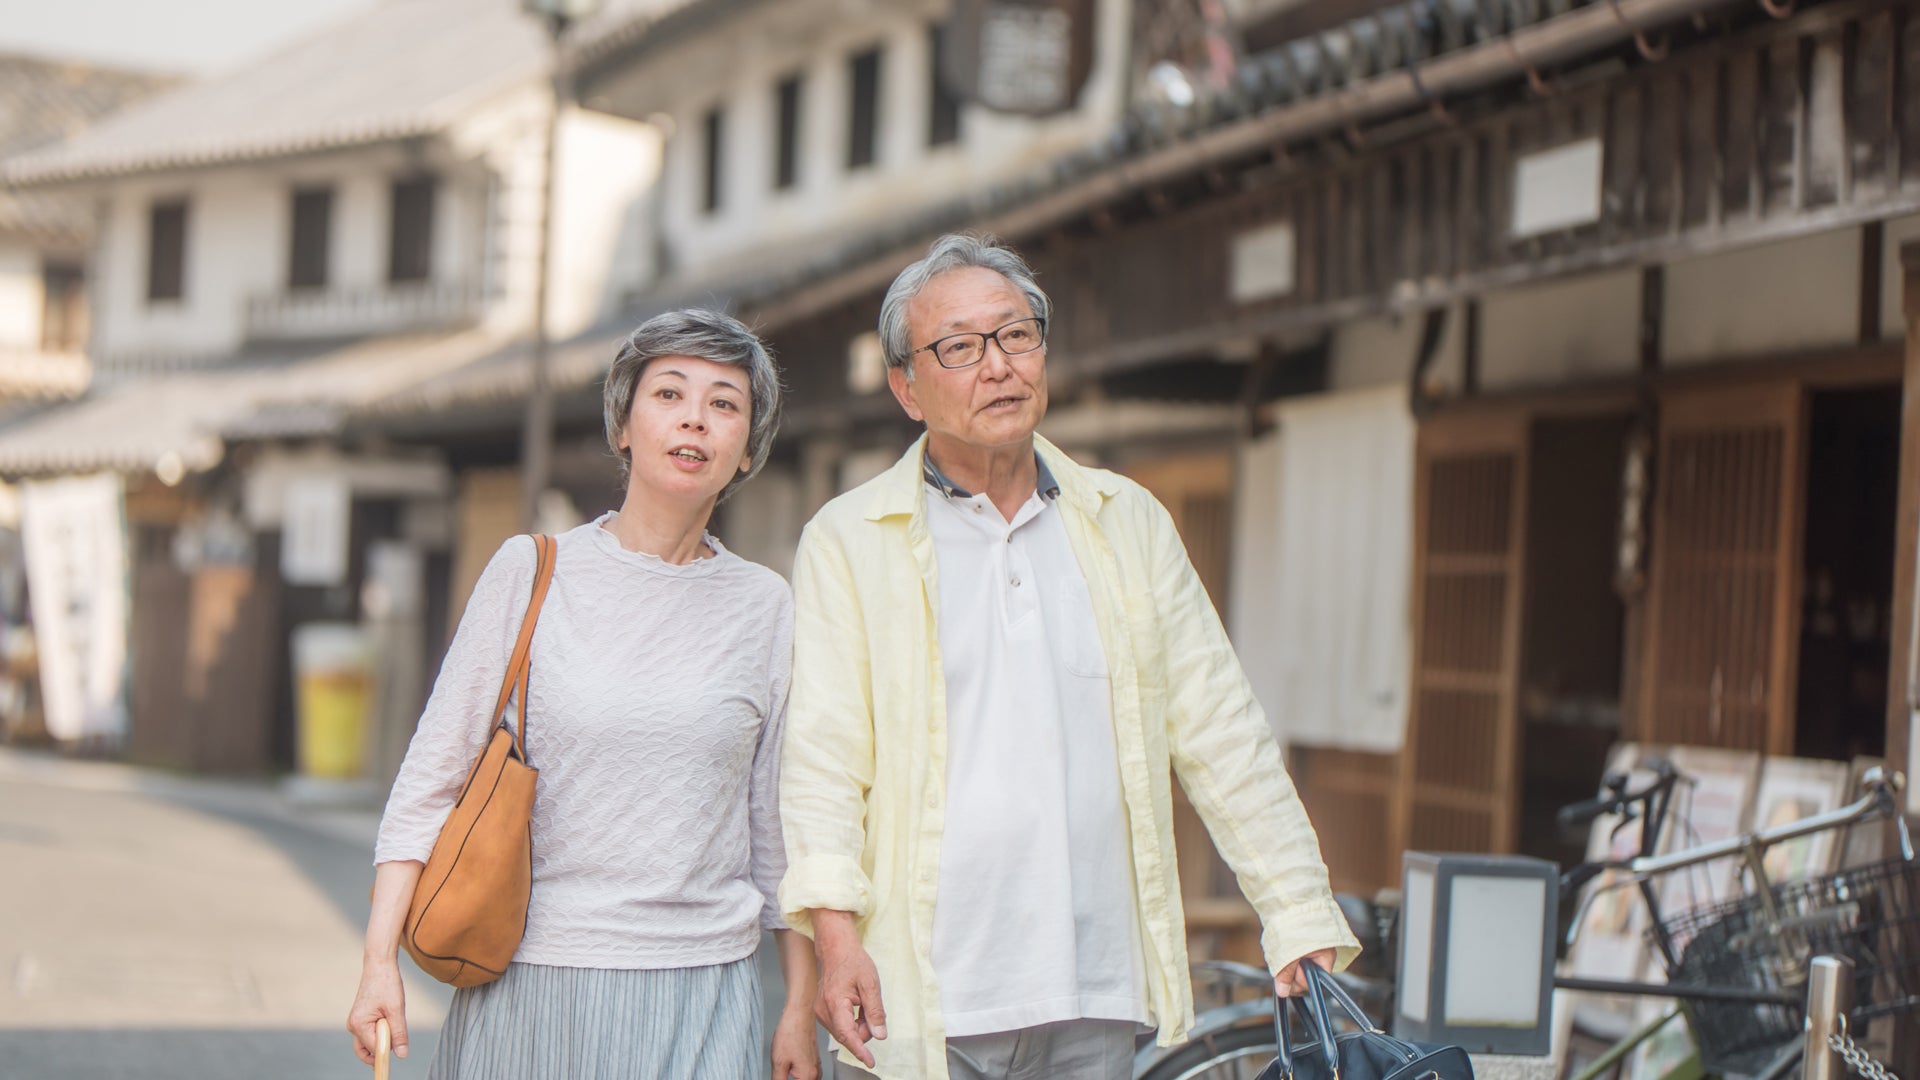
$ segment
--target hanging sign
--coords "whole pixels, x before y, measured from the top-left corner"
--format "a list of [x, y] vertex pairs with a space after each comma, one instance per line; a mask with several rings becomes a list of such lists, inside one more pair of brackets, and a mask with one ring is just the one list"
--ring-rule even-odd
[[955, 0], [938, 61], [942, 77], [956, 96], [992, 110], [1041, 118], [1071, 110], [1091, 71], [1094, 48], [1095, 0]]
[[24, 484], [22, 503], [22, 536], [46, 727], [50, 735], [64, 741], [123, 737], [126, 731], [125, 679], [128, 654], [128, 559], [122, 483], [117, 475], [102, 474]]

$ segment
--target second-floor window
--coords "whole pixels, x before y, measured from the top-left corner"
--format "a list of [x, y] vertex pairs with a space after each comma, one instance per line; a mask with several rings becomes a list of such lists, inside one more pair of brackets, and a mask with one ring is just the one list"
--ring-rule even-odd
[[147, 288], [148, 301], [167, 301], [183, 299], [188, 205], [184, 198], [154, 203], [150, 209]]
[[882, 51], [876, 47], [853, 56], [850, 62], [850, 114], [847, 165], [850, 170], [872, 165], [877, 158], [879, 89], [881, 74]]
[[437, 178], [431, 175], [417, 175], [396, 180], [391, 188], [391, 223], [389, 277], [390, 282], [425, 281], [431, 274], [434, 214]]
[[775, 172], [774, 185], [777, 190], [786, 190], [796, 186], [798, 175], [800, 117], [802, 102], [802, 80], [798, 74], [782, 80], [777, 89], [777, 122]]
[[724, 161], [725, 116], [723, 107], [716, 105], [706, 113], [703, 125], [703, 176], [702, 209], [711, 215], [721, 208], [724, 187], [723, 165]]
[[290, 289], [318, 289], [327, 286], [329, 273], [329, 248], [333, 191], [330, 187], [297, 188], [292, 195], [292, 219], [288, 284]]
[[49, 352], [77, 352], [84, 349], [88, 330], [84, 271], [78, 263], [48, 261], [43, 267], [43, 285], [42, 348]]
[[936, 23], [929, 27], [930, 110], [927, 145], [931, 148], [956, 142], [959, 138], [961, 117], [961, 101], [951, 90], [942, 74], [942, 54], [945, 47], [946, 25]]

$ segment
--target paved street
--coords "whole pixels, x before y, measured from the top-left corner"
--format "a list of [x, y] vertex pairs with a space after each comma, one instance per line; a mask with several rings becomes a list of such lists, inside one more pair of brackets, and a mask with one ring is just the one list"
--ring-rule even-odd
[[[364, 1077], [340, 1025], [356, 984], [376, 813], [295, 806], [268, 784], [183, 778], [111, 764], [75, 762], [0, 749], [0, 985], [0, 1075], [10, 1080], [167, 1080], [195, 1078], [302, 1080]], [[409, 966], [408, 999], [414, 1042], [408, 1061], [396, 1063], [396, 1077], [424, 1076], [450, 992]], [[770, 1010], [779, 1007], [777, 967], [766, 968]]]

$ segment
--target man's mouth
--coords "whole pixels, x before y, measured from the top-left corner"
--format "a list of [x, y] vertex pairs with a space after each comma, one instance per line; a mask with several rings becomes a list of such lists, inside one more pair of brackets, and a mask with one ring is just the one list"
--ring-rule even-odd
[[1014, 407], [1026, 399], [1022, 396], [1004, 396], [991, 401], [984, 407], [984, 411]]

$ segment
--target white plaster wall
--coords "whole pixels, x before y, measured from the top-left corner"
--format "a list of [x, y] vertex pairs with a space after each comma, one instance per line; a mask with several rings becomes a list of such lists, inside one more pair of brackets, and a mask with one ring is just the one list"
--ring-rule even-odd
[[41, 343], [44, 305], [44, 283], [40, 253], [31, 247], [0, 242], [0, 348], [38, 349]]
[[652, 232], [645, 202], [660, 173], [661, 137], [656, 128], [605, 114], [576, 110], [567, 114], [559, 133], [553, 257], [549, 316], [552, 333], [564, 337], [576, 334], [616, 307], [622, 294], [640, 285], [651, 269]]
[[1676, 367], [1739, 357], [1854, 344], [1858, 338], [1860, 238], [1859, 229], [1844, 229], [1780, 243], [1674, 263], [1666, 268], [1662, 337], [1663, 364]]
[[[1335, 330], [1329, 376], [1329, 390], [1350, 390], [1396, 383], [1405, 385], [1411, 377], [1424, 323], [1424, 312], [1359, 319], [1341, 325]], [[1464, 366], [1464, 316], [1462, 304], [1451, 307], [1436, 358], [1429, 369], [1429, 382], [1436, 390], [1457, 391], [1462, 385]]]
[[1481, 302], [1480, 385], [1488, 390], [1557, 383], [1631, 374], [1637, 365], [1641, 281], [1639, 271], [1625, 271], [1570, 279], [1490, 294]]
[[1903, 274], [1900, 257], [1901, 246], [1906, 243], [1920, 242], [1920, 214], [1887, 222], [1883, 234], [1882, 292], [1881, 303], [1881, 337], [1888, 339], [1901, 339], [1906, 333], [1902, 302]]
[[[116, 186], [108, 197], [110, 209], [100, 249], [103, 261], [94, 326], [94, 356], [108, 360], [136, 357], [184, 358], [217, 355], [236, 350], [243, 338], [246, 299], [263, 288], [284, 282], [284, 192], [251, 171], [227, 170], [183, 178], [133, 181]], [[147, 284], [150, 208], [155, 202], [185, 196], [187, 207], [183, 297], [178, 300], [148, 301]]]
[[[932, 59], [927, 26], [945, 11], [938, 2], [866, 3], [837, 0], [796, 0], [762, 13], [728, 21], [712, 40], [676, 51], [674, 58], [642, 61], [661, 68], [623, 92], [617, 107], [630, 115], [662, 114], [670, 119], [663, 187], [663, 230], [684, 273], [724, 272], [783, 246], [798, 248], [811, 239], [836, 236], [885, 218], [948, 201], [1017, 177], [1101, 138], [1122, 112], [1129, 27], [1127, 0], [1100, 0], [1093, 71], [1076, 110], [1041, 121], [964, 108], [959, 141], [937, 148], [926, 147]], [[845, 166], [851, 57], [876, 44], [883, 50], [875, 164], [852, 172]], [[778, 83], [795, 72], [803, 72], [800, 175], [793, 190], [773, 190]], [[725, 189], [719, 213], [707, 214], [702, 205], [705, 115], [716, 103], [725, 105]]]

